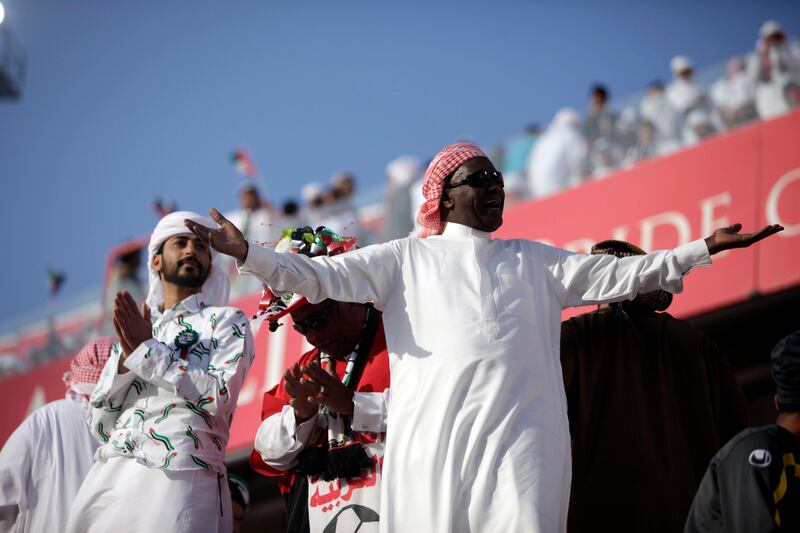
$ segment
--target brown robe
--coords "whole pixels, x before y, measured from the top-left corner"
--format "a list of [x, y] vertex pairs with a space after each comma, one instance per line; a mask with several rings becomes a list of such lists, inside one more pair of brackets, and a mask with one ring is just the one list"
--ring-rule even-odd
[[747, 406], [742, 391], [731, 372], [726, 357], [711, 340], [688, 324], [665, 313], [656, 313], [625, 305], [626, 312], [602, 310], [572, 318], [562, 324], [561, 354], [573, 451], [573, 470], [568, 531], [681, 532], [694, 496], [710, 460], [723, 444], [746, 426]]

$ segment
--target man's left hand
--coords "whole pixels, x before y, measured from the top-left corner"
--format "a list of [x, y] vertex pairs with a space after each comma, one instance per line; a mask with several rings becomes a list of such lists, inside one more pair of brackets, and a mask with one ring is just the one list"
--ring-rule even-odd
[[144, 342], [152, 338], [152, 325], [150, 321], [150, 314], [149, 309], [144, 303], [142, 306], [142, 311], [140, 312], [133, 297], [127, 292], [121, 292], [116, 295], [114, 311], [114, 321], [120, 340], [120, 344], [123, 349], [123, 353], [126, 358]]
[[305, 374], [314, 382], [321, 386], [320, 393], [316, 396], [310, 397], [308, 401], [317, 405], [324, 405], [328, 407], [330, 411], [341, 415], [352, 416], [354, 407], [353, 400], [354, 392], [339, 381], [332, 367], [329, 367], [328, 373], [315, 363], [310, 363], [304, 370]]
[[767, 226], [755, 233], [745, 234], [739, 234], [742, 225], [737, 223], [730, 226], [716, 230], [711, 236], [705, 239], [710, 254], [713, 255], [722, 251], [730, 249], [748, 247], [757, 242], [783, 230], [783, 226], [776, 224]]

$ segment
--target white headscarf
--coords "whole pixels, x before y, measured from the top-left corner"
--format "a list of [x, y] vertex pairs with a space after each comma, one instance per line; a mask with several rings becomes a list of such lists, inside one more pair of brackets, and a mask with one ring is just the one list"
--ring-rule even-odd
[[[176, 235], [191, 233], [184, 223], [185, 218], [214, 229], [216, 225], [211, 219], [189, 211], [179, 211], [168, 214], [159, 221], [151, 236], [148, 249], [149, 291], [145, 302], [151, 310], [156, 310], [163, 302], [164, 298], [161, 280], [158, 273], [152, 269], [153, 259], [165, 241]], [[214, 264], [218, 254], [212, 248], [210, 270], [208, 276], [202, 288], [206, 305], [221, 306], [227, 305], [229, 298], [229, 280], [223, 268]]]

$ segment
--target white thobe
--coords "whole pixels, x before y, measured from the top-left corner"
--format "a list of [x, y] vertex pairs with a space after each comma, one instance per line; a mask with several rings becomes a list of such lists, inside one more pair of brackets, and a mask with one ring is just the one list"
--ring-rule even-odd
[[28, 532], [32, 533], [63, 530], [73, 501], [83, 481], [94, 463], [93, 455], [99, 444], [91, 435], [86, 420], [88, 413], [88, 403], [68, 398], [46, 404], [29, 415], [10, 437], [0, 453], [0, 531], [17, 533]]
[[392, 380], [381, 505], [381, 532], [565, 532], [571, 475], [570, 440], [559, 356], [561, 308], [620, 300], [660, 288], [675, 292], [682, 290], [682, 276], [694, 266], [711, 263], [705, 243], [701, 240], [667, 251], [622, 259], [604, 255], [581, 255], [526, 240], [492, 240], [489, 234], [450, 222], [442, 236], [401, 239], [336, 256], [310, 259], [298, 254], [282, 254], [252, 245], [241, 270], [256, 274], [277, 291], [297, 291], [317, 303], [327, 298], [349, 302], [373, 302], [383, 313]]
[[535, 198], [542, 198], [556, 193], [568, 187], [579, 184], [582, 178], [582, 168], [588, 153], [587, 143], [578, 129], [568, 124], [560, 124], [555, 127], [548, 128], [540, 138], [529, 155], [527, 163], [528, 186], [530, 194]]
[[763, 119], [768, 119], [787, 113], [791, 109], [784, 93], [785, 87], [791, 83], [800, 83], [800, 58], [796, 57], [790, 47], [785, 46], [771, 47], [765, 52], [769, 55], [771, 68], [769, 81], [761, 80], [761, 58], [759, 53], [751, 54], [748, 59], [746, 70], [748, 76], [755, 85], [755, 102], [759, 117]]
[[704, 90], [699, 86], [688, 80], [680, 78], [676, 78], [665, 88], [665, 94], [672, 107], [685, 116], [693, 108], [702, 104], [705, 96]]

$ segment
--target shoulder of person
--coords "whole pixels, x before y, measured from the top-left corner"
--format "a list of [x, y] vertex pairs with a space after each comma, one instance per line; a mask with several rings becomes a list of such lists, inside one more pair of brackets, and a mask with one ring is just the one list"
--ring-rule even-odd
[[746, 465], [756, 469], [762, 469], [768, 466], [782, 454], [783, 440], [782, 430], [777, 424], [751, 428], [744, 430], [732, 438], [716, 455], [712, 461], [718, 464], [720, 468], [727, 466], [733, 466], [738, 469]]

